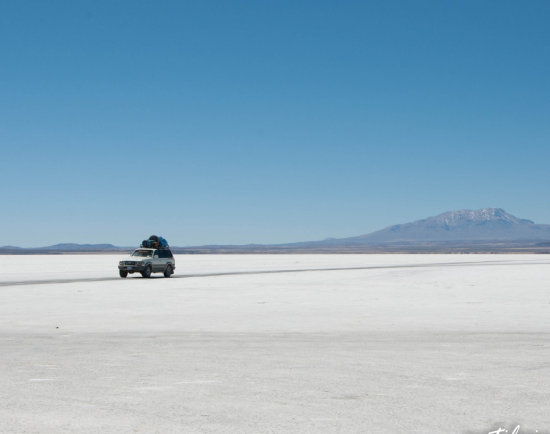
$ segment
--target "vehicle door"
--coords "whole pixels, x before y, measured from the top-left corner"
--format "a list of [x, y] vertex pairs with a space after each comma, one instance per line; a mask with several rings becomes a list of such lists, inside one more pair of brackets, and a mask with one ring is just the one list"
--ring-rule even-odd
[[163, 260], [160, 258], [160, 254], [161, 252], [159, 250], [155, 250], [153, 254], [152, 263], [152, 267], [153, 271], [160, 271], [164, 269], [162, 263]]

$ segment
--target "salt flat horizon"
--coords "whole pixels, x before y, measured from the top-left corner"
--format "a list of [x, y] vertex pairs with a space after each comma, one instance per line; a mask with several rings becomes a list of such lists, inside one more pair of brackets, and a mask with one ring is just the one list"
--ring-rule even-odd
[[80, 255], [0, 256], [0, 338], [2, 345], [1, 432], [106, 432], [261, 432], [488, 433], [491, 428], [519, 424], [524, 428], [550, 433], [550, 370], [547, 361], [550, 356], [550, 255], [349, 255], [177, 255], [175, 278], [117, 278], [117, 263], [121, 255]]

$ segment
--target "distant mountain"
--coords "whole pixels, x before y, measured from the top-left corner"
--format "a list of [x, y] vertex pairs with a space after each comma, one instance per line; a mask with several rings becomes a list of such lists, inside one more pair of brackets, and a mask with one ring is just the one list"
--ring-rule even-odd
[[517, 218], [500, 208], [485, 208], [477, 210], [463, 210], [446, 212], [436, 216], [408, 223], [395, 225], [372, 233], [356, 237], [327, 241], [332, 244], [336, 241], [341, 243], [370, 244], [405, 242], [482, 241], [550, 241], [550, 225], [544, 224], [536, 224], [530, 220]]
[[65, 243], [50, 246], [33, 248], [24, 248], [13, 246], [4, 246], [0, 247], [0, 254], [50, 254], [73, 253], [99, 253], [108, 252], [127, 251], [129, 248], [115, 246], [111, 244], [87, 244]]
[[[517, 218], [500, 208], [484, 208], [477, 210], [463, 210], [446, 212], [436, 216], [403, 224], [394, 225], [378, 231], [363, 235], [345, 238], [331, 238], [318, 241], [271, 245], [250, 244], [246, 245], [216, 245], [189, 247], [170, 247], [174, 253], [336, 253], [383, 253], [397, 252], [401, 253], [474, 252], [527, 252], [550, 253], [550, 224], [536, 224], [530, 220]], [[119, 252], [131, 250], [131, 247], [118, 247], [111, 244], [80, 244], [66, 243], [47, 247], [27, 249], [10, 246], [0, 247], [0, 254], [41, 254]]]
[[[467, 210], [451, 211], [432, 217], [403, 224], [394, 225], [378, 231], [363, 235], [345, 238], [331, 238], [320, 241], [302, 242], [282, 245], [270, 246], [273, 250], [283, 251], [358, 252], [475, 252], [516, 251], [548, 252], [550, 240], [550, 224], [536, 224], [530, 220], [517, 218], [500, 208], [484, 208], [477, 210]], [[238, 250], [238, 246], [234, 246], [232, 250]], [[264, 251], [268, 246], [262, 246]], [[263, 249], [255, 247], [256, 251]]]
[[54, 245], [45, 247], [38, 248], [41, 250], [50, 250], [67, 252], [94, 251], [106, 251], [113, 250], [117, 251], [122, 249], [118, 247], [111, 244], [86, 244], [66, 243], [62, 243]]

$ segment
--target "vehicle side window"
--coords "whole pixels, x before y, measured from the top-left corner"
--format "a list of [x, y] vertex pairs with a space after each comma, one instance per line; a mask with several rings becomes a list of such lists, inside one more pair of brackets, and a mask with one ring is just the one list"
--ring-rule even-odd
[[158, 256], [159, 258], [163, 258], [164, 256], [164, 252], [161, 250], [156, 251], [158, 252]]
[[173, 256], [172, 252], [169, 250], [167, 250], [166, 253], [168, 258], [172, 258]]
[[165, 258], [167, 257], [166, 252], [167, 251], [163, 250], [161, 252], [161, 256], [159, 257], [164, 258]]

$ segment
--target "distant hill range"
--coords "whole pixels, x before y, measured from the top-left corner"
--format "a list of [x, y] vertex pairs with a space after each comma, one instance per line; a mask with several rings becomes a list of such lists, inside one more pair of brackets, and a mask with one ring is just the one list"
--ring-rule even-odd
[[6, 246], [0, 247], [0, 254], [51, 254], [74, 253], [102, 253], [126, 251], [132, 248], [130, 247], [120, 247], [109, 244], [88, 244], [66, 243], [62, 243], [50, 246], [33, 248], [24, 248], [13, 246]]
[[[436, 216], [408, 223], [395, 225], [372, 233], [353, 237], [306, 242], [270, 245], [215, 245], [188, 247], [170, 247], [176, 253], [358, 253], [494, 253], [517, 252], [550, 253], [550, 224], [536, 224], [530, 220], [517, 218], [500, 208], [485, 208], [477, 210], [463, 210], [446, 212]], [[105, 253], [131, 250], [127, 247], [118, 247], [111, 244], [59, 244], [54, 246], [31, 249], [26, 249], [10, 246], [0, 247], [0, 253], [8, 254], [65, 253]]]

